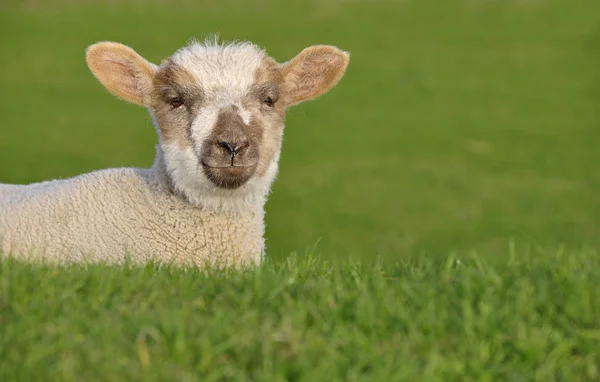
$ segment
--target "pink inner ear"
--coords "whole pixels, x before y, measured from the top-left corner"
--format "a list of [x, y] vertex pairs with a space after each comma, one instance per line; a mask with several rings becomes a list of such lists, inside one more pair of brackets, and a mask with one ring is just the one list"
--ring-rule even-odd
[[342, 59], [339, 55], [333, 54], [324, 54], [319, 56], [320, 60], [319, 63], [322, 64], [326, 64], [329, 66], [334, 66], [336, 67], [342, 63]]
[[331, 70], [341, 65], [341, 58], [334, 54], [316, 54], [308, 56], [301, 64], [300, 72], [310, 72], [316, 72], [325, 70], [326, 71]]
[[138, 82], [134, 71], [127, 65], [119, 61], [108, 59], [107, 58], [107, 62], [114, 64], [117, 69], [115, 74], [115, 80], [120, 81], [123, 87], [122, 91], [132, 97], [139, 97]]
[[88, 48], [87, 55], [87, 59], [89, 67], [100, 82], [114, 95], [127, 101], [140, 105], [145, 105], [144, 95], [150, 85], [153, 74], [154, 67], [130, 48], [121, 44], [109, 42], [94, 44]]
[[289, 105], [293, 105], [306, 100], [313, 99], [329, 91], [340, 79], [345, 69], [345, 59], [341, 52], [331, 51], [317, 48], [316, 50], [307, 52], [303, 57], [298, 57], [297, 63], [291, 63], [289, 82], [287, 85], [287, 97]]

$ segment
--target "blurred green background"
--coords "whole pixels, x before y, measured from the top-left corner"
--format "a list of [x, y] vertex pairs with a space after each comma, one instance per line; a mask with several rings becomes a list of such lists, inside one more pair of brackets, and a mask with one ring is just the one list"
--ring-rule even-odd
[[596, 0], [408, 0], [230, 1], [152, 0], [148, 1], [0, 0], [0, 183], [23, 183], [68, 177], [101, 168], [152, 165], [156, 136], [147, 111], [111, 97], [88, 71], [84, 58], [85, 47], [100, 40], [115, 40], [129, 45], [150, 60], [158, 63], [192, 38], [218, 32], [223, 39], [251, 40], [263, 46], [277, 60], [286, 61], [311, 44], [333, 44], [352, 53], [348, 73], [337, 88], [317, 101], [294, 108], [288, 113], [280, 173], [267, 207], [267, 243], [269, 256], [280, 257], [315, 246], [324, 256], [397, 259], [403, 256], [425, 254], [432, 256], [475, 249], [492, 256], [502, 253], [511, 240], [520, 245], [581, 247], [600, 245], [600, 2]]

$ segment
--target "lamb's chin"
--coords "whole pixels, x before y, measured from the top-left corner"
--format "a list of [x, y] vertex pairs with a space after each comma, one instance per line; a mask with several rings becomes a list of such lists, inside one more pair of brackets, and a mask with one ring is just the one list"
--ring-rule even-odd
[[248, 166], [242, 167], [238, 166], [218, 167], [203, 166], [203, 171], [205, 175], [213, 184], [219, 188], [230, 190], [238, 189], [248, 183], [253, 177], [255, 170], [255, 166]]

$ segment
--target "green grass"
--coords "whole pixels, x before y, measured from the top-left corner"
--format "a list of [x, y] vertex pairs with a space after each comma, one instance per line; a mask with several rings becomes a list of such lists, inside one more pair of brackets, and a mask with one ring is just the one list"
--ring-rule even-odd
[[395, 265], [378, 262], [372, 265], [345, 261], [329, 262], [310, 255], [269, 263], [258, 269], [225, 273], [212, 271], [201, 272], [152, 267], [109, 268], [100, 266], [62, 268], [25, 266], [8, 261], [0, 262], [0, 381], [134, 381], [215, 381], [220, 380], [255, 381], [591, 381], [600, 379], [600, 259], [594, 250], [542, 252], [514, 248], [495, 261], [482, 261], [483, 254], [453, 255], [439, 262], [422, 257], [404, 259]]
[[[40, 267], [0, 261], [0, 381], [61, 380], [218, 380], [529, 381], [588, 381], [600, 379], [600, 256], [600, 2], [596, 0], [311, 0], [294, 2], [267, 0], [147, 1], [3, 0], [0, 9], [0, 182], [23, 183], [66, 177], [106, 167], [152, 165], [156, 136], [147, 112], [112, 98], [90, 74], [83, 59], [86, 46], [104, 39], [126, 43], [156, 63], [193, 38], [219, 31], [223, 39], [248, 39], [263, 45], [278, 61], [286, 61], [310, 44], [334, 44], [352, 53], [351, 65], [340, 85], [320, 100], [292, 109], [288, 115], [280, 173], [267, 207], [268, 265], [252, 271], [231, 273], [183, 271], [168, 268]], [[301, 255], [318, 243], [312, 255]]]

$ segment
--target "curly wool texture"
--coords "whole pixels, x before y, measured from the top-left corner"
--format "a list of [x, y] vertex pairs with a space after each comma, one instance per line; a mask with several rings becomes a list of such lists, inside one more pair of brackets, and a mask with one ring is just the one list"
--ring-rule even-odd
[[156, 168], [149, 170], [125, 168], [96, 171], [73, 178], [26, 185], [0, 185], [0, 241], [4, 253], [28, 261], [48, 261], [60, 263], [80, 263], [93, 262], [120, 263], [124, 261], [142, 263], [152, 260], [157, 262], [181, 265], [207, 265], [226, 266], [259, 263], [264, 249], [264, 211], [261, 204], [243, 211], [206, 211], [192, 205], [170, 191], [167, 183]]

